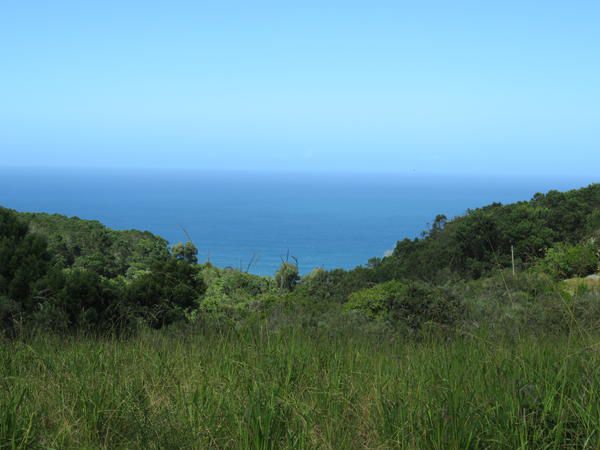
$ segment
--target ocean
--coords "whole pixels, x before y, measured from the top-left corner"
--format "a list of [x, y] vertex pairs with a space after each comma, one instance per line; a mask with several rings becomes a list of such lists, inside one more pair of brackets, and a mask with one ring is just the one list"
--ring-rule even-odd
[[453, 217], [473, 208], [496, 202], [506, 203], [529, 199], [536, 193], [553, 189], [564, 190], [581, 187], [600, 180], [581, 177], [463, 176], [408, 174], [365, 174], [212, 172], [188, 170], [162, 170], [15, 168], [0, 168], [0, 205], [21, 211], [57, 213], [100, 221], [111, 228], [147, 230], [162, 236], [172, 243], [186, 240], [186, 231], [198, 248], [201, 261], [209, 260], [217, 266], [241, 268], [260, 275], [273, 274], [282, 260], [296, 258], [303, 274], [317, 267], [349, 269], [364, 264], [372, 257], [380, 257], [393, 248], [398, 240], [417, 237], [427, 228], [438, 213]]

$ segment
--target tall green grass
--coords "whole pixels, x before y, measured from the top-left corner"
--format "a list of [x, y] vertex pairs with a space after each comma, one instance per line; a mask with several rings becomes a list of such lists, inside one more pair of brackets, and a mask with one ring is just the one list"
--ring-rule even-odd
[[409, 449], [526, 448], [600, 448], [600, 338], [584, 335], [506, 339], [466, 336], [450, 340], [436, 339], [414, 342], [350, 335], [316, 335], [297, 330], [272, 332], [259, 328], [231, 334], [148, 332], [127, 340], [113, 339], [38, 337], [27, 342], [0, 342], [0, 447], [12, 449], [37, 448], [124, 448], [323, 449], [404, 448]]

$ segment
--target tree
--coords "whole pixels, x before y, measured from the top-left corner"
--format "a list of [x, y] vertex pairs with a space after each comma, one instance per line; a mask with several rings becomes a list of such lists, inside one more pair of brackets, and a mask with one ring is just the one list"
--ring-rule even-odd
[[448, 220], [447, 221], [447, 216], [442, 214], [440, 214], [436, 216], [436, 217], [429, 233], [430, 236], [435, 236], [439, 233], [442, 232]]
[[34, 307], [31, 296], [33, 284], [45, 275], [48, 269], [51, 258], [47, 250], [46, 240], [42, 237], [29, 231], [27, 224], [22, 222], [13, 212], [6, 209], [0, 208], [0, 295], [20, 304], [24, 310], [30, 310]]
[[198, 260], [197, 255], [198, 255], [198, 251], [194, 244], [190, 241], [188, 241], [184, 244], [180, 242], [176, 244], [172, 248], [172, 254], [174, 258], [178, 260], [187, 262], [189, 264], [197, 264]]
[[158, 328], [185, 317], [185, 312], [196, 306], [198, 301], [207, 288], [198, 275], [198, 268], [182, 260], [171, 259], [164, 261], [160, 261], [155, 264], [150, 271], [134, 279], [127, 287], [127, 299], [132, 308], [136, 310], [151, 326]]

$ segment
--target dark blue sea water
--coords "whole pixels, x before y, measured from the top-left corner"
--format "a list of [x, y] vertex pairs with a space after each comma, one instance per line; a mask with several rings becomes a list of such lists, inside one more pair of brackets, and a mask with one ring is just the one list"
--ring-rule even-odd
[[186, 240], [184, 227], [199, 248], [201, 260], [210, 259], [215, 265], [247, 268], [254, 257], [250, 272], [272, 275], [286, 254], [297, 257], [301, 271], [305, 273], [316, 267], [335, 268], [350, 268], [366, 263], [370, 257], [381, 256], [403, 238], [418, 236], [439, 212], [451, 217], [463, 213], [468, 209], [498, 201], [503, 203], [529, 199], [535, 193], [555, 189], [563, 190], [581, 187], [598, 180], [581, 177], [476, 177], [472, 176], [319, 174], [280, 174], [186, 171], [0, 168], [0, 205], [21, 211], [48, 212], [99, 220], [111, 228], [149, 230], [173, 242]]

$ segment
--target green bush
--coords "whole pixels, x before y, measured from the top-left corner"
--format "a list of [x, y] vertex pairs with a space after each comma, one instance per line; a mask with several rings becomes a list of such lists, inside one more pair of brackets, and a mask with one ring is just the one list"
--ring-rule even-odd
[[297, 264], [293, 264], [288, 262], [283, 262], [275, 275], [275, 281], [278, 288], [282, 291], [292, 291], [300, 279], [299, 272]]
[[165, 261], [155, 263], [151, 271], [140, 275], [129, 283], [126, 288], [126, 296], [129, 304], [152, 327], [159, 328], [185, 318], [187, 312], [198, 306], [201, 297], [206, 289], [204, 282], [198, 275], [198, 267], [181, 260], [169, 259]]
[[303, 277], [293, 292], [301, 296], [309, 297], [321, 302], [344, 303], [347, 301], [350, 294], [357, 291], [374, 285], [372, 278], [373, 272], [366, 268], [359, 267], [351, 271], [346, 271], [341, 269], [325, 270], [320, 268], [314, 270], [307, 275]]
[[559, 334], [576, 330], [580, 328], [593, 329], [600, 323], [600, 298], [597, 292], [583, 286], [574, 290], [566, 284], [557, 281], [547, 274], [536, 270], [513, 274], [508, 271], [499, 271], [488, 277], [479, 280], [463, 282], [455, 286], [455, 291], [463, 300], [466, 309], [463, 327], [468, 331], [483, 327], [498, 335], [509, 336], [516, 336], [523, 333], [536, 333]]
[[258, 276], [230, 268], [220, 269], [205, 264], [202, 268], [200, 276], [207, 286], [206, 291], [201, 300], [198, 313], [206, 319], [228, 323], [239, 321], [248, 317], [251, 313], [262, 309], [265, 305], [279, 298], [273, 278]]
[[413, 330], [420, 330], [426, 322], [441, 325], [452, 325], [462, 317], [463, 306], [456, 296], [447, 289], [432, 286], [422, 282], [402, 282], [393, 280], [351, 294], [345, 307], [346, 311], [357, 311], [372, 319], [389, 321], [393, 323], [404, 325]]
[[545, 257], [538, 263], [538, 269], [548, 274], [556, 279], [564, 279], [585, 276], [597, 272], [599, 267], [598, 247], [594, 240], [591, 239], [587, 241], [576, 245], [560, 244], [548, 250]]
[[96, 272], [86, 269], [68, 269], [64, 270], [54, 267], [45, 278], [36, 284], [35, 289], [36, 306], [28, 317], [31, 327], [57, 331], [61, 332], [84, 329], [91, 331], [100, 331], [113, 330], [123, 325], [123, 318], [126, 306], [123, 297], [123, 289], [114, 281], [99, 276]]

